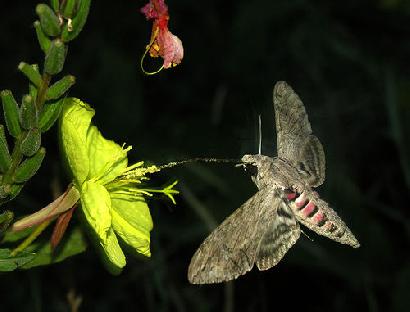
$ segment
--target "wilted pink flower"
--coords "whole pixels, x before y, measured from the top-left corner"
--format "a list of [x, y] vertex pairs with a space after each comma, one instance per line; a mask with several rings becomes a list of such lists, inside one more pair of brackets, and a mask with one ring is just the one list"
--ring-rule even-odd
[[164, 59], [163, 68], [169, 68], [178, 65], [181, 61], [183, 57], [183, 48], [181, 40], [176, 36], [171, 33], [168, 29], [168, 20], [169, 22], [168, 8], [164, 1], [165, 0], [151, 0], [140, 10], [148, 20], [153, 19], [153, 25], [150, 43], [147, 47], [151, 57], [161, 57]]

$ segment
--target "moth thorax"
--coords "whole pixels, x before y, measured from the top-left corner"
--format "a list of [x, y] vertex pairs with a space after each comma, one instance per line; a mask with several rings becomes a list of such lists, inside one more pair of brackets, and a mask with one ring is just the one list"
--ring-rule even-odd
[[273, 159], [264, 155], [256, 154], [254, 155], [244, 155], [241, 159], [245, 166], [245, 170], [250, 173], [253, 181], [257, 186], [260, 189], [268, 184], [270, 180], [270, 176], [272, 172]]

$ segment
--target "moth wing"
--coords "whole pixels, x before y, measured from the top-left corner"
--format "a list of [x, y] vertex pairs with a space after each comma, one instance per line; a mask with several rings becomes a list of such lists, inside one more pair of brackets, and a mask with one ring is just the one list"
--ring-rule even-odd
[[257, 256], [259, 244], [265, 232], [270, 220], [275, 217], [276, 213], [275, 211], [280, 201], [282, 201], [278, 190], [264, 188], [259, 191], [226, 219], [206, 238], [192, 257], [188, 270], [188, 280], [194, 284], [201, 284], [216, 283], [233, 280], [251, 270], [255, 262]]
[[266, 270], [276, 265], [283, 257], [286, 253], [296, 242], [300, 236], [300, 228], [295, 216], [290, 207], [282, 200], [276, 210], [276, 217], [271, 222], [263, 236], [261, 241], [259, 247], [256, 259], [256, 263], [259, 270]]
[[312, 134], [312, 131], [305, 108], [301, 100], [294, 90], [285, 81], [280, 81], [275, 84], [273, 92], [273, 97], [277, 135], [277, 147], [278, 157], [290, 161], [295, 167], [299, 169], [309, 185], [314, 187], [322, 184], [325, 178], [325, 157], [322, 145], [317, 137]]

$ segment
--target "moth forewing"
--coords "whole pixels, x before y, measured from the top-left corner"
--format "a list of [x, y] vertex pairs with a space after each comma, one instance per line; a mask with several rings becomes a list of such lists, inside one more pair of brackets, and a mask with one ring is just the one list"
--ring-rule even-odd
[[276, 217], [276, 210], [281, 200], [278, 190], [265, 188], [260, 190], [226, 219], [208, 236], [200, 246], [192, 258], [188, 270], [188, 279], [191, 283], [198, 284], [218, 283], [235, 279], [240, 276], [251, 270], [257, 258], [258, 251], [261, 240], [271, 222]]
[[302, 101], [293, 89], [285, 81], [280, 81], [275, 84], [273, 95], [273, 99], [275, 115], [277, 138], [277, 153], [279, 158], [285, 159], [291, 163], [294, 167], [300, 171], [310, 186], [315, 187], [322, 184], [325, 178], [325, 157], [322, 145], [317, 137], [313, 135], [306, 111]]

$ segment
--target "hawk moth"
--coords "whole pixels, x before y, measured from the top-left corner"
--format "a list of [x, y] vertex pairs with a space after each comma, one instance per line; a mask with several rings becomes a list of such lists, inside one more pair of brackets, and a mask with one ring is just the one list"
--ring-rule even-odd
[[188, 271], [188, 278], [191, 283], [198, 284], [216, 283], [233, 280], [251, 270], [255, 263], [259, 270], [266, 270], [276, 265], [300, 236], [300, 223], [317, 233], [340, 243], [349, 245], [355, 248], [360, 246], [358, 241], [336, 212], [312, 189], [322, 184], [325, 178], [325, 157], [322, 145], [317, 137], [313, 135], [305, 108], [299, 97], [286, 82], [280, 81], [274, 86], [273, 97], [277, 135], [277, 157], [273, 158], [259, 154], [242, 156], [242, 165], [256, 169], [252, 178], [259, 191], [249, 199], [218, 226], [203, 242], [193, 256]]

